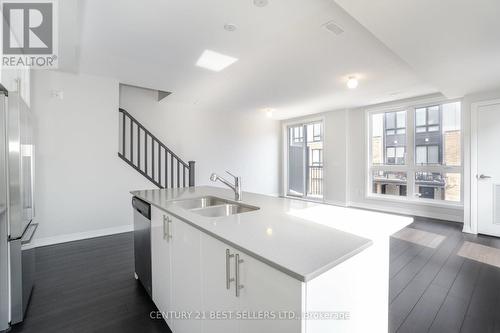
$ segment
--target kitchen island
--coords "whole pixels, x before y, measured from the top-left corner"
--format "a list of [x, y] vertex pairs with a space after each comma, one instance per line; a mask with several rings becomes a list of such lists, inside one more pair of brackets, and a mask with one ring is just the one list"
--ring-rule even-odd
[[[410, 218], [243, 192], [243, 201], [235, 203], [233, 191], [205, 186], [189, 188], [135, 191], [130, 193], [151, 205], [152, 298], [174, 333], [191, 332], [387, 332], [389, 267], [389, 235], [411, 223]], [[220, 211], [217, 206], [226, 208], [222, 215], [213, 214]], [[228, 210], [229, 206], [239, 208], [233, 212]], [[379, 229], [373, 225], [384, 223]]]

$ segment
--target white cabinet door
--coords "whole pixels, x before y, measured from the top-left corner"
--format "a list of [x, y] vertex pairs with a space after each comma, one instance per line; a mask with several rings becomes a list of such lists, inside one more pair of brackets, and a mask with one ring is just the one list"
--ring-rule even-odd
[[301, 333], [301, 320], [293, 319], [287, 320], [292, 312], [296, 316], [300, 316], [302, 311], [302, 283], [299, 281], [251, 257], [240, 252], [239, 256], [241, 263], [234, 269], [239, 271], [239, 284], [243, 287], [240, 289], [239, 302], [239, 312], [243, 315], [248, 315], [252, 318], [239, 320], [239, 333], [245, 333], [264, 332], [283, 333]]
[[[151, 249], [152, 271], [152, 298], [158, 309], [165, 314], [171, 310], [171, 248], [167, 234], [166, 213], [154, 207], [151, 207]], [[166, 320], [167, 324], [171, 327], [172, 322], [168, 317]]]
[[201, 273], [201, 232], [188, 224], [176, 218], [172, 217], [171, 229], [172, 261], [172, 309], [176, 317], [174, 317], [172, 331], [176, 333], [197, 333], [201, 332], [201, 325], [202, 321], [197, 317], [201, 311], [202, 306]]
[[[220, 241], [203, 233], [186, 223], [164, 212], [152, 207], [152, 269], [153, 299], [159, 310], [167, 314], [167, 323], [174, 333], [262, 332], [285, 333], [301, 333], [301, 320], [284, 320], [280, 315], [289, 316], [290, 312], [300, 315], [302, 308], [302, 283], [275, 269], [268, 265], [240, 252]], [[236, 296], [236, 279], [237, 271], [239, 283], [242, 287]], [[164, 215], [168, 223], [164, 224]], [[239, 257], [240, 263], [235, 265]]]
[[202, 233], [201, 237], [202, 275], [203, 305], [203, 312], [205, 315], [205, 319], [202, 324], [204, 333], [238, 332], [238, 322], [234, 317], [238, 308], [238, 299], [235, 294], [235, 289], [234, 276], [234, 256], [237, 251], [212, 237]]

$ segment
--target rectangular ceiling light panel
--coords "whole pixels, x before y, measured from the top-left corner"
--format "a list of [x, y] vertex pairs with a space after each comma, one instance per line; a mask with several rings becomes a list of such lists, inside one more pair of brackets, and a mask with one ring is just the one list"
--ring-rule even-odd
[[197, 61], [196, 66], [218, 72], [226, 68], [236, 62], [238, 59], [233, 57], [218, 53], [214, 51], [209, 50], [205, 50]]

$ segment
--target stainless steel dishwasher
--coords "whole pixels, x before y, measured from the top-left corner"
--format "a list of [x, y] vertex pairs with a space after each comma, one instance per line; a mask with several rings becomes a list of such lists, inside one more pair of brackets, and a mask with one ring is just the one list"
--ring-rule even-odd
[[150, 204], [136, 197], [132, 197], [132, 205], [134, 209], [134, 248], [135, 270], [135, 276], [141, 283], [151, 298], [152, 294], [151, 247], [151, 208]]

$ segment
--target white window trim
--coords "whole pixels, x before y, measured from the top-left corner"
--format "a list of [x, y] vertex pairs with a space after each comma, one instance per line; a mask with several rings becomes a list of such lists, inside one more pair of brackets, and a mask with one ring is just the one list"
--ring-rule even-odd
[[[328, 175], [325, 171], [327, 167], [326, 164], [326, 159], [325, 157], [327, 153], [326, 151], [327, 147], [326, 142], [326, 116], [321, 116], [319, 117], [310, 117], [290, 120], [282, 123], [282, 157], [283, 155], [282, 172], [283, 177], [282, 180], [282, 197], [299, 200], [306, 201], [324, 203], [325, 201], [325, 184], [327, 184], [327, 179]], [[322, 122], [323, 126], [323, 197], [319, 199], [305, 196], [301, 197], [288, 195], [288, 127], [301, 124], [313, 123], [316, 122]]]
[[[425, 100], [419, 101], [412, 103], [403, 104], [367, 109], [365, 112], [365, 163], [366, 167], [365, 172], [365, 199], [428, 206], [448, 208], [463, 208], [464, 204], [464, 111], [462, 99], [452, 99], [432, 98]], [[445, 104], [455, 102], [461, 102], [461, 166], [455, 166], [435, 165], [423, 166], [415, 165], [414, 161], [415, 157], [415, 109], [432, 105], [433, 104]], [[371, 143], [372, 121], [372, 115], [387, 112], [396, 112], [399, 111], [407, 111], [406, 152], [405, 165], [372, 165], [372, 148]], [[432, 172], [449, 173], [460, 173], [461, 177], [461, 198], [460, 202], [455, 202], [442, 200], [419, 198], [415, 196], [415, 172], [424, 170]], [[373, 170], [394, 171], [407, 172], [407, 197], [402, 197], [378, 194], [372, 193], [372, 174]]]

